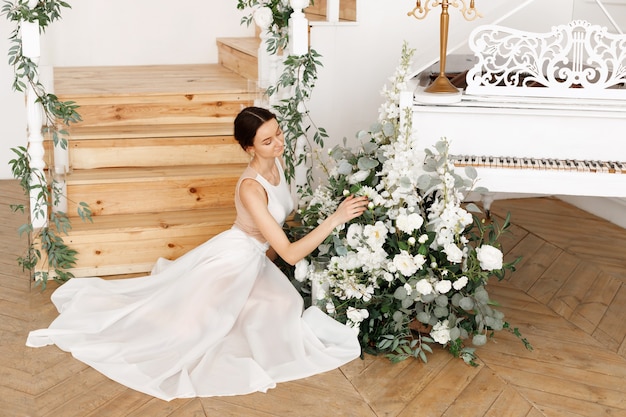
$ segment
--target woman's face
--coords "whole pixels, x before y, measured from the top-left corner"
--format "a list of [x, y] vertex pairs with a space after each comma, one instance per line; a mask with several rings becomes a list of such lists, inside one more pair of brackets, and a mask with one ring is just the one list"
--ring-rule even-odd
[[275, 118], [264, 123], [258, 128], [255, 136], [253, 145], [251, 150], [260, 157], [267, 158], [273, 158], [281, 156], [284, 150], [284, 138], [283, 133]]

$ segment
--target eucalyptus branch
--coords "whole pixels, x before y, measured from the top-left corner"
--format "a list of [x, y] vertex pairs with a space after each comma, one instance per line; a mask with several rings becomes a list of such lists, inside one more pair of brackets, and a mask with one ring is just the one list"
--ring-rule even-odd
[[[35, 232], [32, 222], [22, 225], [18, 230], [20, 235], [27, 233], [31, 237], [25, 256], [18, 258], [18, 263], [23, 269], [33, 271], [41, 261], [45, 261], [48, 267], [55, 272], [51, 275], [55, 281], [63, 282], [74, 276], [66, 270], [75, 265], [77, 252], [66, 245], [60, 235], [68, 233], [71, 229], [70, 219], [66, 213], [53, 210], [63, 196], [62, 187], [56, 179], [49, 179], [45, 172], [32, 169], [27, 148], [19, 147], [11, 149], [18, 156], [9, 162], [13, 176], [18, 180], [27, 197], [35, 193], [36, 199], [31, 199], [31, 215], [36, 219], [44, 218], [49, 213], [48, 224]], [[0, 13], [16, 25], [9, 38], [11, 45], [8, 51], [9, 63], [14, 69], [13, 90], [24, 93], [28, 88], [37, 96], [35, 102], [40, 104], [45, 118], [45, 125], [42, 129], [42, 133], [51, 135], [55, 147], [59, 146], [63, 149], [67, 149], [68, 131], [57, 126], [67, 126], [81, 120], [76, 103], [71, 101], [61, 102], [56, 95], [47, 93], [45, 86], [39, 81], [38, 64], [23, 54], [21, 22], [37, 23], [41, 32], [45, 31], [48, 25], [61, 17], [61, 8], [70, 8], [69, 4], [60, 0], [41, 0], [31, 10], [27, 0], [17, 0], [13, 3], [5, 0]], [[45, 289], [50, 273], [46, 270], [34, 272], [35, 281]], [[78, 215], [84, 221], [91, 220], [91, 211], [87, 204], [81, 202], [78, 206]], [[11, 205], [13, 211], [25, 211], [24, 205]]]
[[[285, 135], [285, 146], [286, 176], [290, 181], [295, 175], [295, 167], [307, 163], [307, 155], [311, 153], [314, 145], [324, 148], [324, 141], [328, 136], [326, 130], [314, 123], [306, 106], [306, 101], [310, 99], [317, 77], [317, 68], [323, 64], [318, 59], [322, 56], [312, 49], [307, 54], [300, 56], [288, 56], [284, 62], [284, 69], [275, 86], [269, 87], [267, 91], [268, 97], [277, 94], [282, 88], [290, 91], [288, 98], [280, 100], [279, 104], [274, 106]], [[302, 154], [296, 157], [297, 151], [296, 146], [299, 138], [304, 138], [307, 144]], [[310, 187], [313, 181], [312, 174], [312, 168], [308, 165], [306, 177], [306, 187]]]

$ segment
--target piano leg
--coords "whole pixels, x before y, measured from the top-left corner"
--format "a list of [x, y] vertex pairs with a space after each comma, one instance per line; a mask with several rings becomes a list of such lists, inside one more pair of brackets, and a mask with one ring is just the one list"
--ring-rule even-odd
[[481, 199], [485, 213], [487, 219], [490, 219], [490, 207], [494, 200], [494, 194], [492, 193], [484, 193], [486, 194], [481, 194]]

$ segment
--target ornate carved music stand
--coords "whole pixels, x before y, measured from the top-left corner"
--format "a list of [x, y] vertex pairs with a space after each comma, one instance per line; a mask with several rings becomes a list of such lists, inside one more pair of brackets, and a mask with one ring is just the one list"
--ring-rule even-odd
[[441, 6], [440, 25], [440, 69], [438, 77], [424, 90], [424, 95], [420, 96], [420, 101], [439, 103], [449, 103], [459, 101], [461, 93], [449, 80], [445, 74], [449, 25], [449, 15], [448, 10], [450, 6], [460, 9], [463, 16], [466, 20], [471, 21], [481, 16], [477, 11], [474, 4], [476, 0], [469, 0], [469, 7], [466, 3], [466, 0], [425, 0], [422, 6], [422, 0], [417, 0], [415, 8], [407, 14], [419, 20], [424, 19], [432, 9]]

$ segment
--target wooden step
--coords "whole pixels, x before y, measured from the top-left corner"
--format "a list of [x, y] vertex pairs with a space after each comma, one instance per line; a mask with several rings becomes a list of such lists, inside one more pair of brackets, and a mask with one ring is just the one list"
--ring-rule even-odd
[[79, 252], [79, 261], [71, 272], [76, 276], [99, 276], [147, 273], [159, 257], [174, 259], [231, 226], [235, 218], [234, 193], [236, 182], [250, 159], [233, 138], [233, 120], [243, 107], [252, 105], [257, 94], [255, 84], [244, 77], [218, 64], [204, 65], [141, 66], [133, 67], [68, 67], [55, 69], [55, 91], [61, 100], [77, 102], [82, 121], [70, 127], [69, 152], [71, 170], [67, 177], [68, 213], [73, 216], [79, 203], [86, 202], [92, 210], [94, 223], [84, 223], [75, 217], [71, 220], [73, 228], [65, 240], [68, 245]]
[[70, 134], [71, 140], [90, 140], [113, 139], [146, 138], [167, 138], [197, 136], [232, 136], [233, 132], [233, 122], [227, 122], [200, 123], [190, 124], [165, 124], [130, 126], [125, 125], [115, 126], [84, 126], [80, 124], [73, 125], [68, 129]]
[[230, 37], [228, 38], [218, 38], [216, 41], [218, 48], [219, 63], [226, 68], [231, 70], [245, 78], [251, 80], [258, 80], [258, 51], [261, 40], [257, 37]]
[[72, 140], [70, 144], [70, 157], [73, 169], [92, 169], [114, 167], [148, 167], [157, 165], [166, 166], [202, 165], [213, 164], [239, 164], [246, 163], [251, 157], [229, 136], [215, 136], [211, 137], [199, 137], [167, 138], [122, 139], [106, 140], [94, 140], [82, 141]]
[[[73, 170], [113, 167], [131, 167], [216, 164], [235, 163], [247, 163], [250, 157], [232, 137], [233, 123], [209, 123], [207, 124], [127, 126], [100, 126], [84, 127], [78, 126], [70, 128], [69, 147], [69, 156]], [[52, 142], [49, 136], [44, 143], [46, 155], [52, 155]]]
[[101, 97], [164, 94], [177, 94], [190, 95], [211, 93], [239, 93], [247, 91], [247, 80], [218, 64], [190, 64], [188, 65], [111, 66], [85, 67], [62, 67], [54, 68], [54, 80], [55, 94], [60, 97], [70, 96], [75, 97]]
[[236, 115], [245, 107], [253, 104], [256, 93], [243, 91], [231, 93], [186, 94], [182, 93], [100, 97], [81, 97], [63, 96], [63, 100], [75, 101], [80, 107], [78, 111], [82, 119], [81, 126], [86, 127], [96, 126], [105, 127], [150, 125], [225, 123], [232, 123]]
[[171, 167], [121, 168], [107, 168], [76, 171], [67, 177], [68, 211], [69, 215], [75, 215], [78, 203], [83, 202], [88, 204], [94, 216], [139, 213], [145, 213], [214, 208], [233, 208], [236, 182], [245, 168], [246, 164], [221, 164], [214, 165], [179, 166]]
[[129, 139], [77, 140], [73, 138], [70, 142], [69, 151], [73, 169], [91, 169], [113, 167], [184, 166], [182, 165], [238, 164], [247, 163], [250, 157], [231, 136], [191, 136], [187, 137], [162, 138], [156, 137]]
[[215, 123], [230, 124], [243, 107], [253, 104], [256, 92], [251, 90], [247, 79], [217, 64], [200, 65], [152, 66], [122, 67], [71, 67], [55, 69], [55, 92], [62, 101], [74, 101], [80, 106], [78, 110], [82, 119], [78, 126], [82, 128], [89, 127], [198, 124]]
[[72, 247], [80, 250], [76, 267], [69, 271], [78, 277], [132, 274], [150, 271], [158, 258], [175, 259], [219, 233], [230, 228], [235, 220], [235, 210], [230, 208], [187, 210], [135, 215], [131, 214], [111, 216], [95, 216], [92, 223], [84, 223], [78, 220], [73, 222], [73, 228], [64, 240]]

